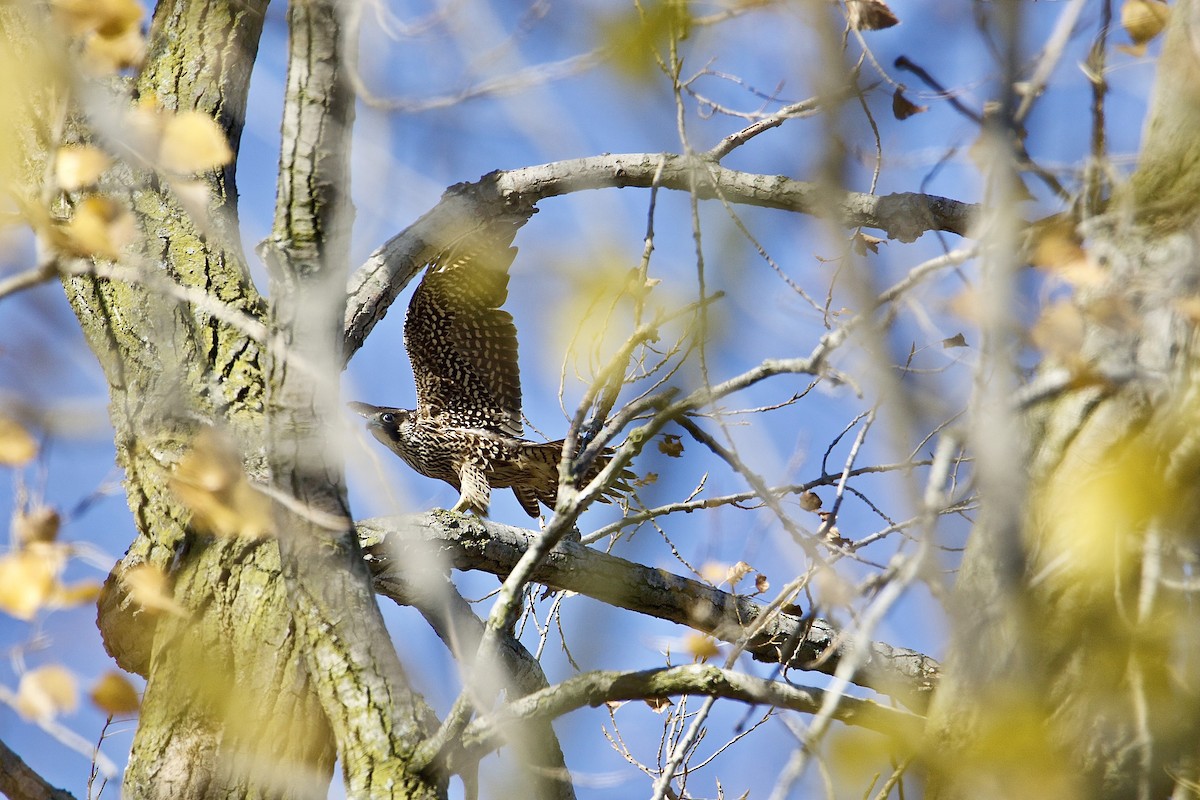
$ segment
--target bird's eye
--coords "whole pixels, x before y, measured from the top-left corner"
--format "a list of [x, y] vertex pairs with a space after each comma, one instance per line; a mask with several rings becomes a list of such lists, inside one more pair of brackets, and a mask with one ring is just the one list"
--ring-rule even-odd
[[380, 418], [383, 423], [390, 425], [395, 423], [396, 419], [395, 415], [390, 412], [386, 412], [381, 414]]

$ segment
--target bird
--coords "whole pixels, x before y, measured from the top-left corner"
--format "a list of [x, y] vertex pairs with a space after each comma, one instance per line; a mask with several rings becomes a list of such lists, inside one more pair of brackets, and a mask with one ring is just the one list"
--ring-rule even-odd
[[[522, 394], [518, 360], [518, 334], [511, 314], [501, 309], [508, 295], [509, 269], [517, 253], [509, 235], [474, 231], [438, 255], [428, 267], [409, 304], [404, 325], [404, 345], [411, 363], [416, 391], [415, 410], [353, 402], [348, 406], [366, 420], [367, 431], [418, 473], [450, 484], [461, 494], [451, 511], [488, 515], [492, 489], [511, 488], [524, 511], [531, 517], [539, 517], [539, 503], [553, 509], [556, 501], [564, 440], [537, 442], [523, 438]], [[591, 480], [609, 463], [613, 450], [605, 449], [577, 481], [580, 487]], [[607, 502], [628, 490], [631, 474], [627, 469], [601, 499]]]

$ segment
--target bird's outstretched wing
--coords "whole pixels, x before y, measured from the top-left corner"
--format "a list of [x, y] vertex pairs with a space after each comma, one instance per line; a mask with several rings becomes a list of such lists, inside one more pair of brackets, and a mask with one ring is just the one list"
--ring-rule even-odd
[[517, 250], [500, 237], [475, 233], [446, 250], [429, 268], [410, 302], [405, 322], [404, 338], [414, 374], [418, 415], [440, 416], [450, 425], [491, 429], [516, 437], [522, 434], [520, 381], [517, 352], [517, 332], [510, 314], [499, 309], [507, 297], [508, 271]]

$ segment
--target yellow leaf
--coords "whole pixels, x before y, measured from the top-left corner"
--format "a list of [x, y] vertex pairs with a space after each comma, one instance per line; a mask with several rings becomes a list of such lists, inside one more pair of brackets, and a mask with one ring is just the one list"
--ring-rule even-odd
[[162, 611], [186, 618], [187, 612], [171, 595], [167, 577], [163, 571], [149, 564], [141, 564], [126, 571], [122, 577], [122, 581], [135, 601], [148, 610]]
[[140, 4], [134, 0], [53, 0], [53, 5], [59, 19], [63, 21], [74, 35], [79, 35], [90, 31], [94, 31], [106, 36], [115, 36], [128, 29], [138, 27], [144, 13]]
[[50, 603], [56, 607], [68, 607], [93, 604], [97, 601], [102, 590], [102, 585], [99, 581], [91, 580], [85, 580], [66, 586], [60, 584], [56, 586], [49, 599]]
[[26, 719], [46, 722], [61, 713], [68, 713], [74, 710], [78, 703], [76, 680], [73, 674], [61, 665], [51, 664], [24, 673], [19, 681], [15, 705], [17, 711]]
[[99, 195], [84, 199], [77, 207], [71, 219], [59, 228], [63, 238], [61, 246], [68, 251], [77, 255], [113, 260], [119, 259], [121, 249], [135, 240], [137, 228], [133, 216], [111, 199]]
[[720, 583], [724, 580], [730, 569], [728, 565], [724, 563], [715, 561], [708, 561], [701, 565], [699, 571], [702, 578], [708, 582], [715, 585]]
[[104, 171], [110, 166], [111, 160], [102, 150], [89, 145], [63, 146], [57, 151], [55, 165], [55, 177], [60, 188], [67, 191], [73, 191], [95, 184]]
[[52, 543], [57, 537], [61, 521], [58, 512], [51, 507], [41, 506], [25, 512], [19, 511], [14, 514], [12, 521], [12, 529], [17, 546], [22, 546], [34, 542]]
[[1059, 301], [1043, 311], [1041, 315], [1030, 331], [1032, 343], [1047, 356], [1060, 361], [1067, 362], [1076, 360], [1083, 343], [1084, 331], [1084, 319], [1078, 308], [1068, 301]]
[[975, 287], [967, 287], [952, 297], [947, 304], [948, 310], [959, 318], [972, 323], [976, 323], [983, 319], [984, 301]]
[[20, 466], [31, 460], [38, 453], [38, 444], [32, 435], [20, 424], [14, 420], [0, 415], [0, 465], [9, 466]]
[[185, 211], [197, 219], [206, 219], [208, 215], [212, 194], [209, 184], [202, 180], [190, 180], [176, 179], [169, 181], [171, 188], [183, 207]]
[[193, 524], [199, 529], [212, 535], [257, 538], [269, 535], [273, 532], [272, 506], [268, 498], [249, 485], [236, 452], [218, 433], [210, 429], [197, 435], [190, 450], [180, 462], [170, 480], [170, 488], [193, 513]]
[[1031, 253], [1031, 261], [1034, 265], [1051, 273], [1073, 286], [1080, 288], [1101, 285], [1107, 278], [1102, 268], [1088, 255], [1072, 226], [1068, 225], [1051, 225], [1037, 234]]
[[137, 27], [132, 27], [112, 35], [95, 33], [87, 37], [85, 42], [84, 53], [88, 66], [93, 73], [106, 74], [126, 69], [140, 67], [144, 61], [146, 50], [145, 38]]
[[1159, 35], [1165, 27], [1169, 17], [1170, 9], [1165, 2], [1158, 0], [1126, 0], [1121, 7], [1120, 15], [1122, 27], [1128, 34], [1136, 47], [1141, 47]]
[[110, 671], [100, 678], [92, 688], [90, 694], [92, 702], [104, 712], [110, 716], [129, 715], [136, 713], [140, 707], [140, 699], [137, 691], [127, 678], [114, 671]]
[[1191, 295], [1173, 301], [1173, 305], [1176, 311], [1180, 314], [1193, 325], [1200, 325], [1200, 295]]
[[651, 1], [600, 22], [592, 28], [600, 33], [601, 46], [610, 51], [615, 68], [636, 80], [646, 80], [652, 75], [658, 59], [665, 56], [670, 41], [686, 39], [691, 25], [687, 4], [668, 0]]
[[20, 619], [29, 620], [47, 603], [55, 588], [57, 575], [61, 569], [63, 558], [61, 550], [36, 544], [27, 548], [0, 556], [0, 610]]
[[700, 633], [692, 632], [685, 637], [684, 644], [684, 649], [698, 661], [705, 661], [718, 655], [720, 651], [717, 642], [711, 637]]
[[180, 174], [190, 174], [220, 167], [232, 160], [233, 154], [220, 127], [212, 118], [201, 112], [192, 110], [179, 113], [168, 117], [163, 127], [158, 159], [159, 165], [165, 170]]

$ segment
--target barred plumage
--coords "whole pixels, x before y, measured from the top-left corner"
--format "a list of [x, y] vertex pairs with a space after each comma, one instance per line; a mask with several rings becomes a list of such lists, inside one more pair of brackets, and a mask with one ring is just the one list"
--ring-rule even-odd
[[[558, 466], [564, 441], [540, 443], [522, 439], [521, 388], [517, 357], [517, 333], [510, 314], [500, 309], [507, 296], [508, 272], [516, 251], [509, 241], [475, 234], [433, 262], [414, 294], [405, 319], [404, 340], [413, 369], [417, 403], [415, 410], [350, 403], [351, 408], [365, 418], [372, 434], [419, 473], [449, 483], [461, 492], [453, 510], [487, 514], [491, 488], [511, 488], [525, 511], [534, 518], [539, 514], [539, 502], [553, 508], [557, 496]], [[609, 461], [607, 453], [592, 464], [582, 482], [591, 481]], [[622, 479], [607, 494], [611, 497], [630, 488]]]

